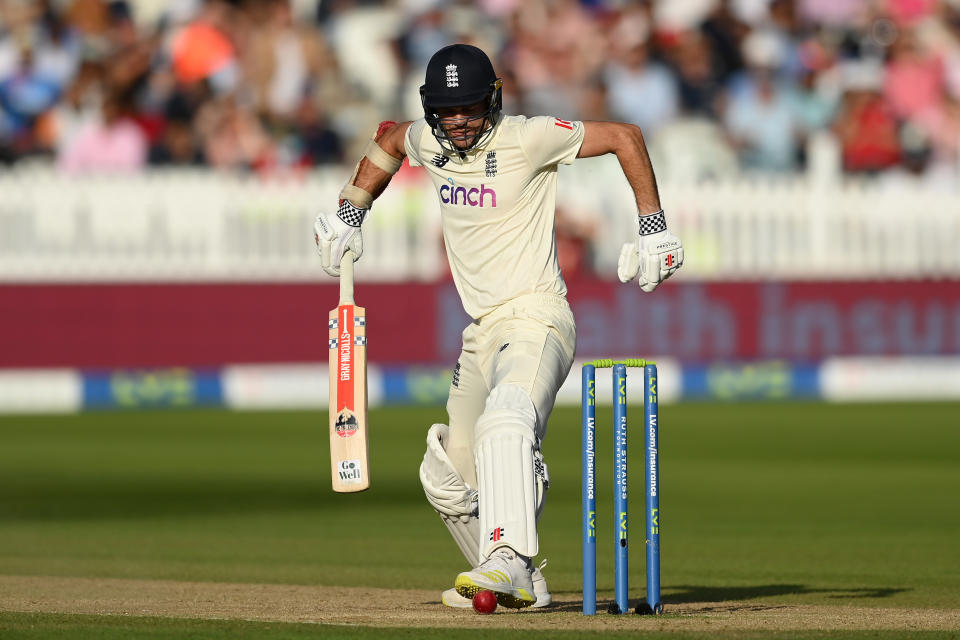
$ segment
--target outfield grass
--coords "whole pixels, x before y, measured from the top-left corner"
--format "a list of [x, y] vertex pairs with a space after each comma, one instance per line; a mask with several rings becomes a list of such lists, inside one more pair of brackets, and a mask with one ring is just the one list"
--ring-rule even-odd
[[[389, 408], [371, 412], [373, 489], [363, 494], [339, 495], [330, 492], [325, 412], [234, 413], [215, 410], [0, 417], [0, 574], [174, 579], [178, 580], [363, 586], [370, 585], [442, 590], [449, 585], [464, 563], [441, 523], [425, 502], [417, 475], [427, 424], [445, 419], [442, 409]], [[960, 608], [960, 508], [960, 433], [958, 404], [829, 405], [814, 404], [666, 405], [661, 408], [662, 553], [664, 597], [667, 603], [728, 600], [868, 606]], [[575, 591], [580, 587], [579, 416], [576, 409], [557, 409], [544, 447], [553, 482], [541, 528], [541, 551], [550, 561], [546, 571], [552, 591]], [[612, 589], [612, 486], [609, 430], [599, 430], [599, 586]], [[631, 460], [633, 475], [632, 599], [643, 595], [641, 437], [635, 427]], [[3, 637], [30, 637], [20, 614], [2, 614]], [[87, 620], [38, 615], [38, 625], [89, 625]], [[105, 622], [102, 638], [121, 637], [109, 629]], [[601, 406], [599, 425], [610, 424]], [[639, 406], [632, 413], [638, 426]]]

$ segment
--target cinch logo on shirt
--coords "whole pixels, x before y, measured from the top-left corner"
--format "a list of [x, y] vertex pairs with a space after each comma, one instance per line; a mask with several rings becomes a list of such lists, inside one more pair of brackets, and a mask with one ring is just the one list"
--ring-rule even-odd
[[467, 187], [454, 185], [451, 180], [451, 184], [445, 184], [441, 186], [439, 191], [441, 200], [444, 204], [461, 205], [474, 207], [497, 206], [496, 193], [494, 189], [488, 188], [483, 184], [478, 187], [467, 188]]

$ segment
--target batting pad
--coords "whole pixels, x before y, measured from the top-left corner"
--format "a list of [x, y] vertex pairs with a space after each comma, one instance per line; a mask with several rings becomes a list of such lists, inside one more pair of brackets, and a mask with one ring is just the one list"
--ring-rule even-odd
[[477, 491], [470, 488], [455, 469], [442, 444], [448, 438], [450, 426], [442, 424], [433, 424], [429, 430], [427, 436], [427, 449], [419, 472], [421, 481], [428, 501], [438, 513], [472, 569], [479, 565], [480, 534], [480, 524], [477, 515]]
[[537, 477], [535, 459], [535, 410], [531, 398], [521, 387], [514, 385], [498, 385], [488, 398], [484, 412], [475, 424], [476, 442], [475, 453], [478, 473], [480, 530], [482, 537], [480, 544], [480, 555], [483, 560], [497, 547], [508, 545], [518, 554], [531, 557], [538, 554], [538, 540], [536, 528], [538, 505]]

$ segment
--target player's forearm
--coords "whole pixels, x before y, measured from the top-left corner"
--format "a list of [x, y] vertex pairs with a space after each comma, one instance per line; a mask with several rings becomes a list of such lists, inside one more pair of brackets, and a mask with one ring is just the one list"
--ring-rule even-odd
[[609, 153], [615, 154], [634, 193], [639, 212], [643, 214], [659, 211], [661, 207], [655, 176], [642, 133], [639, 127], [630, 124], [609, 122], [585, 122], [585, 137], [578, 157], [592, 157]]
[[403, 139], [410, 123], [383, 122], [380, 126], [372, 141], [368, 146], [363, 157], [358, 164], [355, 172], [341, 194], [341, 199], [346, 199], [356, 206], [363, 209], [369, 208], [371, 202], [381, 195], [398, 169], [405, 155]]
[[365, 191], [370, 194], [373, 200], [377, 199], [383, 192], [393, 177], [393, 174], [386, 171], [375, 165], [366, 158], [363, 158], [360, 162], [358, 170], [351, 183], [353, 185]]
[[652, 166], [641, 131], [639, 127], [632, 126], [625, 131], [619, 144], [615, 151], [623, 171], [634, 193], [638, 207], [638, 211], [642, 214], [658, 211], [662, 208], [660, 202], [656, 180]]
[[369, 141], [364, 153], [354, 172], [339, 194], [336, 213], [322, 213], [317, 216], [314, 225], [314, 238], [323, 263], [324, 270], [330, 275], [336, 277], [340, 275], [342, 257], [350, 250], [356, 261], [363, 253], [361, 227], [369, 212], [374, 199], [382, 193], [392, 177], [399, 169], [405, 153], [404, 140], [409, 123], [382, 122], [374, 137]]

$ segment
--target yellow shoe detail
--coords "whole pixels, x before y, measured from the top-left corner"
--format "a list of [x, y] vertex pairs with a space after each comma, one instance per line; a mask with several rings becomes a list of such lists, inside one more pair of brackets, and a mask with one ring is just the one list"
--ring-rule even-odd
[[509, 576], [503, 572], [498, 570], [493, 570], [491, 571], [482, 572], [482, 576], [483, 575], [492, 581], [496, 582], [505, 583], [509, 583]]
[[[488, 586], [482, 586], [477, 584], [466, 574], [461, 574], [456, 578], [455, 587], [457, 593], [466, 598], [471, 598], [478, 592], [484, 589], [493, 591], [497, 598], [499, 605], [508, 608], [517, 609], [529, 607], [536, 602], [536, 598], [529, 593], [526, 589], [520, 588], [516, 588], [517, 595], [502, 592]], [[482, 574], [488, 577], [489, 571]]]
[[529, 607], [535, 603], [536, 599], [527, 591], [521, 588], [517, 588], [518, 596], [495, 592], [498, 600], [498, 604], [503, 607], [517, 609]]
[[456, 578], [455, 587], [456, 591], [462, 596], [467, 598], [471, 598], [483, 588], [472, 581], [468, 575], [461, 575]]

